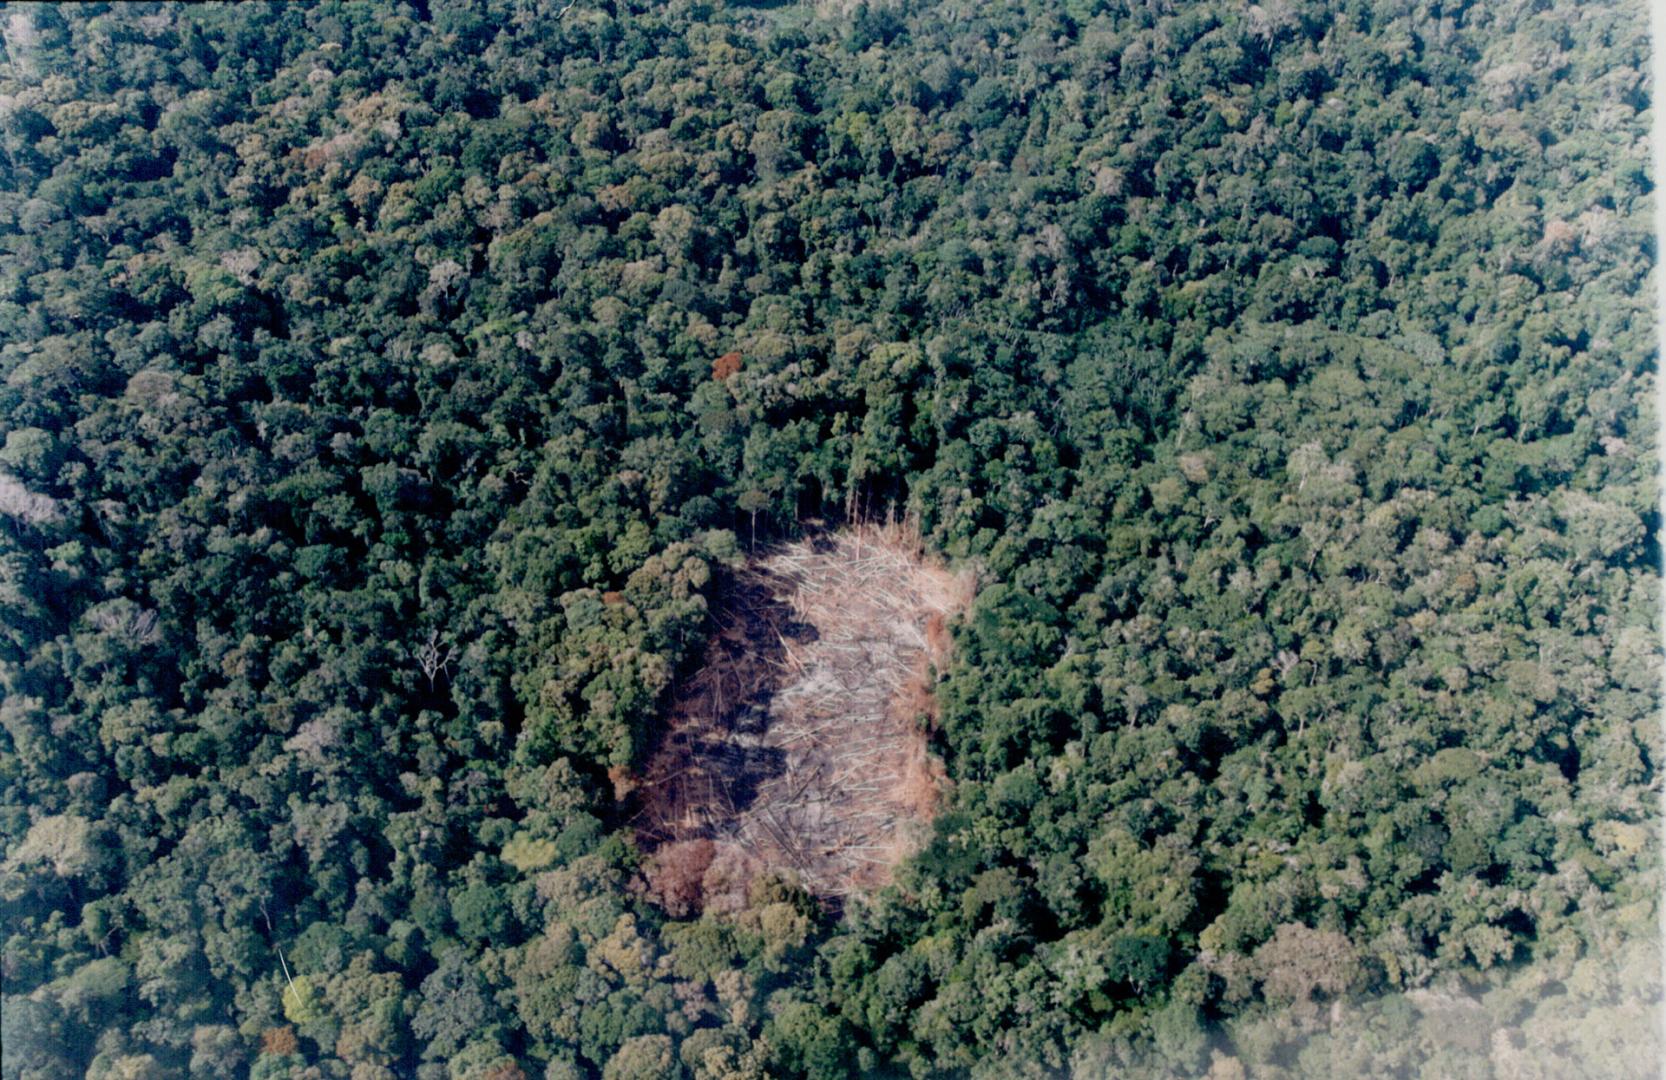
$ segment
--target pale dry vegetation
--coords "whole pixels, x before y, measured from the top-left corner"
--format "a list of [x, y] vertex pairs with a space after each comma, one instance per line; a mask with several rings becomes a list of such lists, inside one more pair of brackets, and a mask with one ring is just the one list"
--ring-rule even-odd
[[927, 749], [926, 728], [934, 721], [933, 678], [949, 647], [945, 622], [970, 602], [974, 579], [923, 556], [918, 536], [906, 527], [866, 525], [776, 548], [725, 580], [703, 666], [679, 690], [660, 745], [641, 778], [638, 835], [652, 851], [648, 874], [651, 892], [674, 914], [742, 903], [747, 882], [766, 869], [793, 874], [815, 894], [832, 899], [885, 884], [893, 867], [924, 835], [940, 792], [941, 769]]

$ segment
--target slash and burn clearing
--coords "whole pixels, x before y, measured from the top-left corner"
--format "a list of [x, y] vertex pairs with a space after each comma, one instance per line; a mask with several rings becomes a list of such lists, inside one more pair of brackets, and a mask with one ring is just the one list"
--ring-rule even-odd
[[748, 883], [763, 871], [788, 872], [818, 896], [834, 900], [885, 885], [895, 864], [923, 841], [940, 794], [942, 769], [927, 749], [927, 729], [936, 716], [931, 684], [950, 647], [945, 623], [971, 602], [974, 576], [924, 557], [918, 535], [901, 525], [866, 525], [774, 548], [725, 577], [717, 601], [714, 632], [698, 672], [678, 689], [660, 743], [640, 779], [637, 831], [649, 854], [648, 891], [674, 914], [739, 907]]

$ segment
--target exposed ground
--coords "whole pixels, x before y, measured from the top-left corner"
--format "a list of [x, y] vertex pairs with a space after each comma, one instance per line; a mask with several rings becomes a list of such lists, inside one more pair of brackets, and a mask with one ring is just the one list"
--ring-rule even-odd
[[863, 526], [780, 547], [762, 555], [724, 581], [702, 668], [681, 686], [659, 747], [640, 780], [639, 837], [650, 850], [650, 890], [674, 913], [738, 903], [746, 882], [760, 870], [789, 871], [817, 895], [832, 899], [883, 885], [893, 866], [921, 840], [938, 796], [940, 770], [927, 751], [924, 727], [932, 718], [931, 676], [949, 647], [944, 621], [965, 607], [972, 595], [972, 577], [923, 558], [917, 536], [899, 526]]

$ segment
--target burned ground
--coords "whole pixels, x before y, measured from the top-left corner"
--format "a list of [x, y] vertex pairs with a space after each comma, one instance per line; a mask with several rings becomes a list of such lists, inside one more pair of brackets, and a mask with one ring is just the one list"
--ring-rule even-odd
[[932, 719], [931, 677], [948, 650], [945, 622], [969, 602], [972, 579], [921, 557], [918, 540], [902, 529], [866, 526], [776, 548], [729, 575], [720, 589], [713, 633], [699, 671], [680, 687], [658, 747], [640, 781], [637, 829], [650, 856], [651, 889], [674, 913], [737, 902], [747, 880], [763, 869], [791, 872], [811, 891], [830, 900], [884, 884], [894, 864], [922, 838], [938, 797], [940, 770], [927, 751], [925, 729]]

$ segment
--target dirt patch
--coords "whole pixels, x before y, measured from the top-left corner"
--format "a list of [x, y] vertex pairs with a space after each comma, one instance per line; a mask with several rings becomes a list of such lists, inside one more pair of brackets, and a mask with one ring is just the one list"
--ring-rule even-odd
[[721, 587], [712, 636], [699, 672], [680, 687], [659, 747], [639, 781], [638, 837], [649, 850], [649, 890], [675, 914], [742, 902], [746, 882], [762, 870], [790, 871], [817, 895], [834, 899], [885, 884], [895, 864], [918, 845], [933, 814], [941, 783], [941, 768], [927, 751], [925, 727], [936, 718], [931, 679], [949, 649], [945, 622], [971, 601], [973, 578], [923, 557], [919, 537], [901, 526], [864, 526], [776, 548], [726, 578]]

